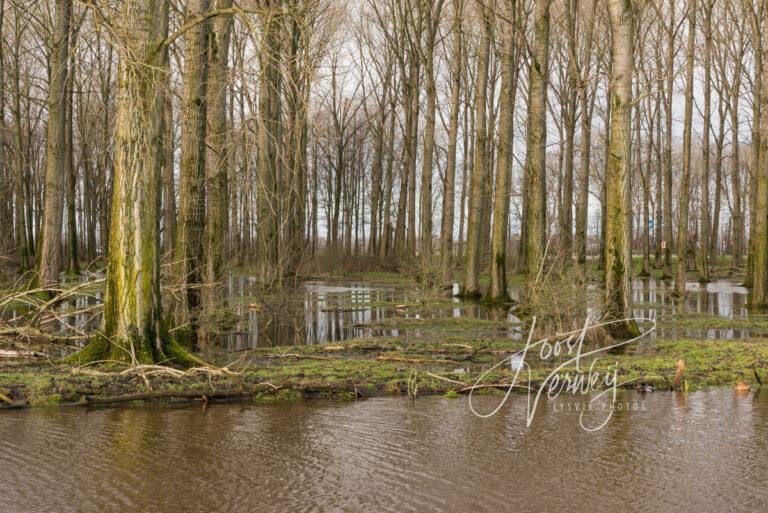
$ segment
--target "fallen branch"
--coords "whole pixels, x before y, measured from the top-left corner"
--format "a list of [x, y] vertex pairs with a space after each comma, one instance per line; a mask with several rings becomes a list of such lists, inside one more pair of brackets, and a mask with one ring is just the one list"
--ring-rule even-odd
[[460, 385], [464, 387], [468, 386], [467, 383], [456, 380], [453, 380], [430, 372], [426, 372], [427, 375], [436, 379], [444, 381], [453, 384]]
[[279, 353], [277, 354], [269, 354], [265, 356], [268, 358], [291, 358], [300, 359], [323, 360], [333, 360], [338, 358], [333, 357], [316, 355], [301, 355], [297, 353]]
[[376, 360], [383, 361], [387, 361], [417, 364], [433, 364], [442, 365], [465, 361], [471, 359], [471, 357], [453, 357], [445, 356], [444, 359], [431, 359], [409, 358], [383, 355], [376, 357]]
[[106, 282], [106, 278], [104, 278], [92, 281], [85, 281], [74, 287], [64, 290], [57, 294], [51, 299], [40, 306], [37, 311], [32, 317], [29, 324], [36, 325], [38, 320], [43, 313], [45, 311], [58, 305], [69, 298], [77, 294], [82, 290], [91, 286]]
[[26, 401], [15, 401], [10, 398], [4, 394], [0, 393], [0, 400], [6, 404], [5, 408], [9, 409], [26, 407], [27, 405]]
[[49, 356], [44, 353], [36, 351], [22, 350], [0, 350], [0, 358], [45, 358]]
[[82, 340], [87, 337], [79, 336], [72, 336], [58, 335], [44, 331], [33, 327], [23, 326], [21, 327], [13, 327], [0, 329], [0, 337], [8, 337], [12, 336], [17, 337], [23, 337], [31, 339], [39, 339], [51, 342], [61, 342]]

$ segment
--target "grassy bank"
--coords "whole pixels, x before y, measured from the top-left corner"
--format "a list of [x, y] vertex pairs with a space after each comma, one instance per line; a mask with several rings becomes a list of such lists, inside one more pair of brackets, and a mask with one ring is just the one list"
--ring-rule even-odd
[[[0, 402], [6, 407], [101, 404], [134, 400], [239, 400], [259, 402], [319, 397], [336, 397], [344, 399], [389, 395], [466, 394], [482, 371], [521, 348], [523, 343], [478, 340], [461, 343], [409, 343], [401, 339], [366, 339], [340, 344], [252, 350], [238, 355], [239, 360], [222, 371], [193, 370], [185, 373], [148, 367], [129, 369], [106, 365], [86, 368], [77, 368], [52, 361], [18, 363], [0, 367]], [[653, 384], [657, 390], [671, 389], [678, 358], [686, 362], [685, 385], [689, 390], [711, 386], [730, 386], [743, 379], [755, 386], [768, 372], [768, 345], [762, 340], [657, 340], [642, 342], [624, 354], [605, 354], [594, 365], [595, 372], [618, 371], [619, 381], [631, 381], [632, 388], [641, 382]], [[512, 371], [506, 366], [501, 366], [486, 376], [482, 382], [489, 389], [512, 382]], [[519, 385], [539, 386], [550, 372], [550, 366], [541, 365], [529, 358], [533, 365], [529, 380], [524, 372]], [[567, 366], [562, 372], [575, 369]]]

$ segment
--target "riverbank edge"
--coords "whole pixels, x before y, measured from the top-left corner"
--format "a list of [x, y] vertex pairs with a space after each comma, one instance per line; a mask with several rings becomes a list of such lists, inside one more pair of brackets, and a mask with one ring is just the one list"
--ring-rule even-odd
[[[384, 396], [423, 396], [444, 395], [457, 398], [461, 394], [506, 392], [515, 375], [506, 365], [500, 365], [483, 375], [484, 371], [519, 350], [518, 346], [499, 347], [497, 343], [478, 341], [465, 344], [447, 343], [403, 347], [397, 339], [351, 341], [342, 345], [306, 346], [275, 349], [252, 350], [240, 355], [236, 365], [207, 369], [178, 370], [151, 366], [129, 368], [106, 365], [82, 368], [56, 361], [15, 363], [0, 366], [0, 409], [15, 408], [120, 404], [139, 401], [194, 402], [219, 402], [242, 401], [260, 403], [328, 398], [344, 400]], [[615, 371], [622, 388], [635, 388], [642, 383], [656, 390], [693, 390], [710, 387], [731, 387], [744, 380], [754, 389], [768, 378], [768, 342], [764, 339], [742, 340], [684, 340], [654, 341], [624, 354], [605, 354], [586, 369], [582, 362], [581, 371], [587, 379], [590, 371], [603, 377]], [[515, 392], [525, 393], [526, 387], [538, 389], [547, 379], [552, 367], [534, 368], [518, 376]], [[685, 361], [685, 374], [675, 383], [678, 359]], [[566, 366], [561, 372], [576, 372], [575, 366]]]

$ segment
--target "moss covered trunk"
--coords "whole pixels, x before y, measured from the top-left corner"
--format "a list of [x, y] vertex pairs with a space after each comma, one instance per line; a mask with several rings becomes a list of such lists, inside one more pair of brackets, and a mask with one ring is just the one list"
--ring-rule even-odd
[[162, 168], [164, 99], [162, 88], [167, 82], [167, 70], [161, 49], [164, 27], [167, 22], [168, 4], [166, 0], [127, 0], [124, 5], [120, 20], [126, 44], [120, 51], [115, 139], [114, 179], [105, 300], [102, 329], [86, 348], [72, 357], [77, 361], [90, 361], [108, 359], [146, 363], [188, 358], [168, 336], [163, 326], [160, 288], [159, 241], [160, 190]]
[[632, 80], [634, 69], [634, 57], [633, 50], [635, 9], [632, 4], [624, 0], [610, 0], [609, 11], [613, 34], [612, 48], [613, 62], [611, 77], [611, 112], [608, 157], [605, 181], [606, 193], [605, 200], [606, 208], [604, 289], [605, 314], [608, 321], [617, 321], [609, 329], [615, 336], [624, 337], [637, 333], [636, 323], [625, 320], [631, 313], [631, 293], [630, 284], [631, 266], [629, 193], [630, 189]]
[[[768, 305], [768, 79], [763, 75], [761, 83], [762, 90], [759, 99], [761, 116], [760, 114], [758, 139], [759, 147], [758, 153], [759, 157], [755, 170], [757, 187], [754, 208], [754, 222], [751, 260], [752, 264], [751, 271], [752, 292], [750, 303], [755, 306], [760, 306], [764, 307]], [[760, 55], [763, 62], [768, 56], [768, 31], [762, 32], [763, 42]], [[763, 65], [761, 69], [762, 74], [766, 72], [767, 67]]]

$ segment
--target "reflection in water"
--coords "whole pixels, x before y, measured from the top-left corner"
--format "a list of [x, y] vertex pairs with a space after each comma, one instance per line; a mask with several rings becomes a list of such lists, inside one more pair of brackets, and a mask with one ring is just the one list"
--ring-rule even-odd
[[[722, 280], [703, 284], [692, 282], [686, 282], [687, 295], [684, 300], [683, 311], [687, 314], [697, 314], [713, 316], [728, 319], [748, 319], [747, 299], [748, 289], [727, 280]], [[634, 307], [633, 312], [634, 317], [655, 319], [660, 322], [667, 316], [672, 316], [677, 313], [674, 309], [675, 301], [672, 296], [674, 289], [674, 282], [658, 280], [651, 278], [633, 279], [632, 286]], [[699, 339], [733, 339], [746, 338], [751, 335], [749, 329], [717, 328], [693, 328], [687, 327], [683, 329], [664, 328], [656, 330], [651, 336], [658, 337], [680, 336]]]
[[[225, 336], [225, 343], [228, 350], [239, 350], [263, 346], [283, 346], [337, 342], [355, 338], [412, 336], [417, 338], [423, 336], [417, 326], [397, 327], [376, 324], [381, 321], [394, 318], [411, 319], [438, 319], [468, 317], [473, 319], [518, 321], [519, 319], [506, 310], [492, 309], [479, 304], [460, 303], [458, 299], [423, 305], [415, 304], [410, 291], [404, 288], [384, 287], [373, 287], [367, 284], [351, 283], [341, 286], [319, 281], [309, 281], [301, 284], [298, 290], [287, 293], [277, 301], [260, 304], [260, 308], [238, 307], [238, 314], [242, 319], [236, 331]], [[231, 277], [228, 283], [230, 297], [247, 296], [255, 280], [247, 277]], [[519, 338], [519, 330], [510, 327], [503, 329], [501, 336]]]
[[[414, 401], [390, 398], [353, 403], [315, 402], [256, 407], [245, 405], [216, 405], [211, 407], [35, 410], [0, 414], [0, 461], [2, 489], [0, 511], [126, 511], [176, 512], [181, 511], [343, 511], [414, 512], [491, 511], [762, 511], [768, 499], [764, 478], [768, 469], [768, 395], [759, 392], [740, 397], [728, 388], [686, 395], [621, 393], [620, 400], [635, 404], [645, 401], [645, 411], [617, 411], [605, 429], [590, 434], [579, 427], [577, 413], [560, 408], [567, 399], [542, 404], [530, 429], [525, 427], [526, 397], [515, 394], [497, 416], [482, 420], [471, 413], [465, 399], [426, 398]], [[479, 406], [492, 408], [498, 398], [482, 395]]]
[[[320, 281], [303, 282], [295, 290], [287, 289], [271, 298], [256, 300], [253, 295], [258, 294], [255, 278], [244, 276], [230, 276], [227, 281], [227, 291], [239, 320], [233, 330], [222, 336], [223, 345], [227, 350], [236, 351], [257, 347], [284, 346], [333, 343], [355, 338], [367, 338], [379, 336], [420, 338], [434, 333], [434, 329], [427, 326], [422, 330], [417, 323], [399, 324], [381, 321], [396, 319], [423, 320], [461, 318], [514, 322], [520, 320], [507, 309], [489, 308], [485, 305], [448, 299], [422, 304], [415, 301], [414, 291], [402, 286], [385, 286], [354, 282], [338, 285]], [[748, 315], [747, 305], [747, 289], [728, 281], [716, 281], [704, 285], [692, 282], [687, 284], [688, 292], [683, 305], [686, 313], [708, 315], [729, 319], [746, 319]], [[671, 282], [648, 278], [633, 280], [634, 317], [661, 320], [669, 320], [674, 314]], [[97, 328], [101, 318], [88, 309], [102, 300], [102, 293], [97, 293], [64, 302], [61, 310], [70, 314], [43, 327], [54, 331], [75, 334]], [[746, 329], [723, 328], [665, 327], [653, 332], [654, 337], [685, 337], [703, 339], [727, 339], [763, 335]], [[472, 335], [493, 338], [520, 338], [520, 328], [510, 325], [485, 332], [475, 327]], [[27, 312], [20, 307], [0, 312], [0, 320], [9, 321]], [[591, 305], [597, 304], [600, 295], [596, 285], [592, 283], [585, 292]], [[458, 285], [454, 283], [453, 292], [458, 293]], [[518, 291], [510, 290], [513, 298]], [[593, 306], [588, 312], [596, 313]]]

